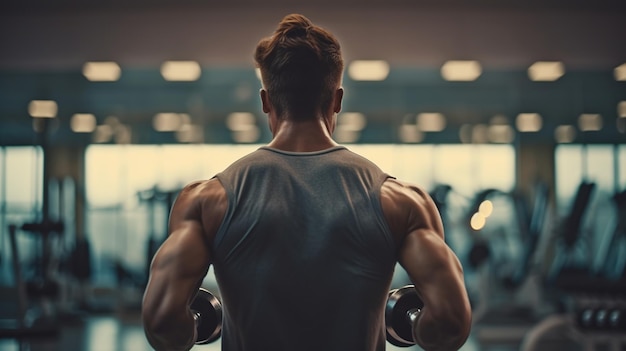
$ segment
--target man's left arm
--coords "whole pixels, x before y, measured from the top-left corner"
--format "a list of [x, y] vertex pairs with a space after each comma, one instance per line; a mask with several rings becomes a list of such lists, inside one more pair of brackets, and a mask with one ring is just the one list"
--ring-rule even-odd
[[206, 274], [211, 263], [211, 256], [201, 221], [202, 216], [194, 199], [194, 192], [191, 185], [181, 192], [172, 209], [170, 216], [169, 230], [170, 234], [153, 258], [150, 271], [150, 277], [143, 297], [142, 316], [145, 333], [149, 342], [157, 351], [164, 350], [172, 351], [181, 350], [188, 350], [193, 346], [196, 339], [196, 328], [192, 313], [189, 306], [196, 294], [203, 278]]

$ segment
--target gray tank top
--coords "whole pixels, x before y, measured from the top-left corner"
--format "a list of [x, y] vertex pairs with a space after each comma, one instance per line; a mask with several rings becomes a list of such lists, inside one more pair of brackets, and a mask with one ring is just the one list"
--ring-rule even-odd
[[263, 147], [237, 161], [216, 176], [226, 190], [229, 204], [227, 212], [215, 239], [213, 248], [214, 268], [224, 306], [224, 321], [222, 337], [223, 351], [273, 350], [350, 351], [385, 350], [384, 309], [396, 261], [396, 247], [379, 203], [381, 185], [389, 177], [371, 162], [341, 146], [318, 152], [294, 153]]

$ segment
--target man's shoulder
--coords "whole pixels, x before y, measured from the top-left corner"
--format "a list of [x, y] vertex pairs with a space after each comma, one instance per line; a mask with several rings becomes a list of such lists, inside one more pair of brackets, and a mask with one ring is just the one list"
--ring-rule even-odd
[[237, 159], [233, 161], [225, 168], [220, 172], [216, 174], [217, 179], [222, 176], [236, 172], [241, 169], [250, 167], [254, 165], [263, 165], [266, 161], [267, 155], [271, 153], [261, 147], [244, 155]]
[[[438, 209], [431, 196], [425, 189], [418, 185], [394, 179], [388, 179], [383, 185], [381, 192], [381, 204], [388, 221], [395, 224], [397, 228], [402, 228], [407, 233], [413, 230], [421, 228], [433, 228], [443, 238], [443, 230]], [[408, 226], [405, 228], [401, 227]]]
[[394, 207], [400, 207], [408, 210], [415, 209], [420, 209], [433, 205], [430, 195], [424, 188], [416, 184], [404, 181], [391, 177], [385, 180], [381, 189], [381, 198], [383, 201], [387, 200], [394, 204]]
[[405, 201], [414, 201], [429, 200], [430, 196], [424, 188], [416, 184], [389, 177], [383, 184], [382, 191], [383, 195], [388, 196], [391, 200], [404, 202]]
[[213, 178], [204, 180], [199, 180], [188, 183], [180, 192], [179, 197], [183, 197], [192, 200], [198, 200], [202, 201], [211, 200], [217, 200], [225, 198], [226, 194], [225, 190], [218, 178], [214, 177]]

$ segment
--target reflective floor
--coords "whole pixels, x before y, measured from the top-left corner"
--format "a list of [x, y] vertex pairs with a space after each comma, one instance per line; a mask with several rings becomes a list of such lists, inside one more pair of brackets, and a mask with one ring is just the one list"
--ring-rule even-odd
[[[37, 338], [26, 338], [21, 341], [2, 337], [0, 333], [0, 351], [137, 351], [152, 350], [144, 335], [138, 307], [134, 305], [132, 309], [118, 308], [102, 312], [85, 312], [65, 314], [53, 321], [59, 332], [53, 337]], [[549, 333], [543, 333], [534, 347], [526, 349], [521, 347], [524, 340], [528, 341], [529, 331], [538, 325], [536, 321], [523, 323], [519, 315], [515, 318], [504, 318], [500, 312], [494, 319], [491, 314], [486, 314], [482, 321], [473, 326], [471, 336], [460, 351], [596, 351], [626, 351], [626, 335], [618, 336], [621, 342], [616, 342], [616, 335], [595, 340], [591, 345], [588, 338], [567, 327], [551, 328]], [[16, 303], [7, 296], [0, 295], [0, 331], [7, 320], [6, 314], [15, 308]], [[219, 338], [214, 344], [194, 346], [193, 350], [221, 351], [221, 345]], [[422, 350], [418, 347], [399, 348], [387, 343], [387, 350], [395, 351], [402, 350]]]
[[[101, 315], [85, 317], [81, 322], [74, 322], [62, 327], [59, 336], [52, 338], [23, 340], [21, 343], [15, 340], [7, 339], [0, 339], [0, 351], [7, 351], [107, 351], [147, 351], [152, 350], [145, 338], [138, 316], [123, 316]], [[496, 326], [488, 328], [478, 325], [461, 351], [509, 351], [520, 350], [520, 336], [525, 331], [523, 327], [508, 327]], [[535, 350], [544, 351], [574, 351], [578, 350], [613, 351], [626, 351], [626, 344], [621, 346], [612, 346], [608, 343], [600, 343], [594, 348], [585, 348], [579, 343], [568, 340], [557, 334], [538, 344]], [[219, 340], [212, 344], [195, 346], [193, 350], [221, 351], [221, 345]], [[418, 347], [400, 348], [387, 344], [387, 350], [422, 350]]]
[[[59, 350], [86, 351], [144, 351], [152, 350], [145, 338], [141, 324], [138, 317], [118, 317], [102, 315], [104, 316], [92, 316], [85, 318], [83, 322], [63, 327], [58, 337], [54, 338], [25, 340], [21, 344], [17, 341], [8, 339], [0, 340], [0, 350], [5, 351], [55, 351]], [[472, 337], [462, 350], [467, 351], [487, 350], [492, 351], [510, 351], [518, 349], [514, 344], [510, 347], [496, 345], [486, 348], [479, 347]], [[207, 345], [198, 345], [192, 349], [197, 350], [217, 351], [222, 349], [219, 340], [214, 343]], [[398, 348], [388, 344], [387, 350], [421, 350], [417, 347], [407, 348]]]

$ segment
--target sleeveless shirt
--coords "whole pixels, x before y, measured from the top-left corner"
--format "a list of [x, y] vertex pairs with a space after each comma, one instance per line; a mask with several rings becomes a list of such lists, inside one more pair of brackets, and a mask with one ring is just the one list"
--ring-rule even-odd
[[240, 159], [216, 176], [228, 195], [228, 208], [213, 244], [213, 265], [223, 304], [222, 349], [226, 351], [310, 350], [315, 351], [361, 351], [385, 349], [384, 310], [396, 261], [396, 247], [380, 205], [380, 190], [383, 183], [389, 177], [373, 163], [340, 145], [323, 151], [298, 153], [263, 147]]

